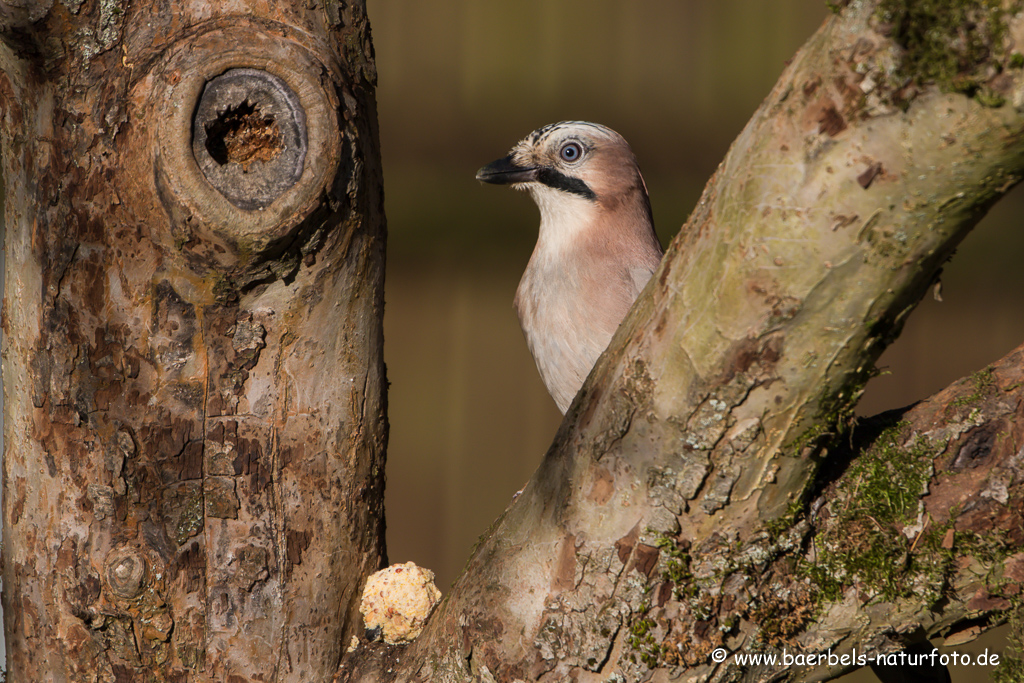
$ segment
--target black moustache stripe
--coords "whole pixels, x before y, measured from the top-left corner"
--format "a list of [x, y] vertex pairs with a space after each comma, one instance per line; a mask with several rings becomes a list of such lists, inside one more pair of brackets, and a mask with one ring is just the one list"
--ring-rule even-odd
[[596, 195], [582, 180], [568, 176], [556, 170], [549, 168], [543, 168], [538, 170], [537, 180], [542, 183], [550, 187], [583, 197], [584, 198], [593, 201], [597, 199]]

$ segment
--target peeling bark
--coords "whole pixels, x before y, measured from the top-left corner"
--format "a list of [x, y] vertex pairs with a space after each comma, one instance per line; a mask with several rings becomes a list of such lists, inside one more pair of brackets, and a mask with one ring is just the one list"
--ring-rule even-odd
[[[384, 222], [373, 88], [375, 76], [363, 4], [251, 3], [235, 6], [204, 2], [0, 4], [0, 132], [6, 190], [7, 274], [5, 307], [4, 605], [9, 680], [170, 681], [326, 680], [338, 665], [345, 641], [359, 628], [358, 597], [363, 579], [383, 564], [383, 466], [387, 430], [381, 332]], [[231, 153], [213, 160], [197, 134], [219, 139]]]

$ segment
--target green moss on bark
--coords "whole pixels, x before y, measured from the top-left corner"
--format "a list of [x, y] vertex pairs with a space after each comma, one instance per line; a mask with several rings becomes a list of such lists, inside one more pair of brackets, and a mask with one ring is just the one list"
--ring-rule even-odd
[[816, 541], [817, 561], [803, 565], [802, 571], [812, 579], [824, 601], [840, 600], [845, 587], [856, 580], [868, 593], [891, 600], [909, 594], [913, 586], [909, 565], [911, 561], [912, 541], [902, 531], [917, 519], [919, 508], [919, 500], [931, 476], [933, 449], [919, 439], [909, 446], [900, 446], [900, 435], [905, 425], [901, 423], [883, 431], [872, 445], [854, 464], [840, 486], [829, 508], [832, 516], [827, 529]]
[[990, 394], [995, 387], [994, 370], [991, 366], [970, 375], [970, 380], [973, 385], [974, 390], [971, 394], [960, 397], [951, 402], [950, 407], [955, 409], [967, 406], [972, 406]]
[[631, 662], [641, 662], [649, 668], [655, 668], [663, 663], [667, 650], [665, 645], [659, 642], [655, 635], [656, 622], [645, 614], [633, 618], [628, 627], [627, 644], [630, 651], [627, 656]]
[[[996, 567], [1005, 559], [1011, 546], [1002, 531], [988, 532], [984, 535], [965, 530], [955, 531], [958, 510], [951, 510], [949, 519], [939, 523], [921, 515], [920, 499], [933, 475], [933, 458], [944, 449], [941, 444], [930, 444], [920, 436], [907, 442], [904, 436], [906, 423], [898, 423], [884, 431], [852, 466], [830, 502], [827, 526], [815, 539], [815, 559], [802, 564], [800, 572], [811, 579], [822, 603], [840, 601], [849, 585], [857, 585], [864, 597], [893, 601], [915, 597], [925, 604], [935, 603], [945, 597], [959, 556], [972, 556], [981, 566]], [[980, 392], [986, 391], [991, 380], [983, 372], [974, 380]]]
[[945, 91], [963, 92], [987, 106], [1001, 106], [1005, 99], [988, 85], [989, 81], [1011, 62], [1006, 50], [1007, 34], [1007, 15], [1020, 9], [1020, 0], [1008, 2], [1001, 0], [880, 0], [876, 15], [880, 31], [889, 35], [902, 50], [901, 60], [897, 74], [902, 80], [922, 85], [934, 83]]

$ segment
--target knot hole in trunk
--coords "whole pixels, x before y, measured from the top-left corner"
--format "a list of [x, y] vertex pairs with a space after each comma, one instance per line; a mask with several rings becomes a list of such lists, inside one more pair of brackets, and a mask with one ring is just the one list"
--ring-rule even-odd
[[306, 117], [297, 96], [283, 80], [265, 71], [236, 67], [206, 82], [193, 119], [193, 155], [207, 181], [231, 203], [244, 210], [257, 210], [265, 208], [294, 185], [302, 176], [307, 149]]

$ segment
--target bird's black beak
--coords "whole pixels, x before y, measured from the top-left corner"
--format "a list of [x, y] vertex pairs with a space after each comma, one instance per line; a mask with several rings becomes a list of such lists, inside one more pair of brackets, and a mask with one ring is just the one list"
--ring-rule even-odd
[[537, 179], [539, 169], [517, 166], [510, 155], [490, 163], [479, 170], [476, 175], [477, 180], [493, 184], [509, 184], [533, 181]]

